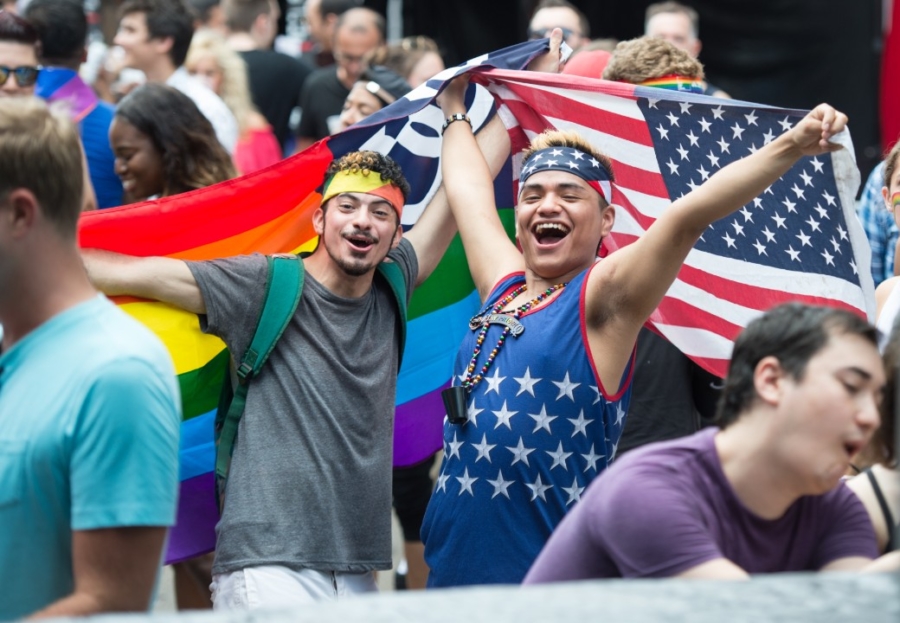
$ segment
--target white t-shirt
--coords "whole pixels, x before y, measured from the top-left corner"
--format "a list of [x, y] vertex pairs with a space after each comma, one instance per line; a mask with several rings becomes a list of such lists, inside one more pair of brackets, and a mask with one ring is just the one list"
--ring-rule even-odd
[[184, 68], [180, 67], [167, 79], [166, 84], [178, 90], [193, 100], [201, 112], [211, 123], [220, 142], [230, 154], [233, 154], [239, 135], [237, 120], [222, 99], [206, 86], [188, 74]]

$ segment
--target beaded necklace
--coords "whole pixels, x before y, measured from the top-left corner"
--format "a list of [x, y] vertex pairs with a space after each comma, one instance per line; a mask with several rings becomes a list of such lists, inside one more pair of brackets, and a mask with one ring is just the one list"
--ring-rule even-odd
[[[565, 287], [568, 283], [560, 283], [548, 288], [534, 299], [505, 314], [501, 314], [502, 309], [527, 289], [527, 284], [524, 284], [499, 301], [483, 316], [475, 316], [470, 321], [470, 328], [474, 330], [480, 328], [472, 356], [466, 369], [466, 378], [461, 384], [467, 391], [471, 391], [485, 376], [489, 370], [510, 333], [517, 337], [524, 331], [524, 326], [517, 321], [521, 316], [557, 291]], [[490, 352], [486, 361], [478, 374], [474, 374], [478, 358], [481, 352], [490, 324], [501, 324], [505, 325], [496, 345]]]

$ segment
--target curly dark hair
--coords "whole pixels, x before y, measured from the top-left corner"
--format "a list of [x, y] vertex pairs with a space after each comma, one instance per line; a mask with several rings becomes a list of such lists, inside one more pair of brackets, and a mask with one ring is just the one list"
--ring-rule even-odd
[[326, 188], [334, 175], [342, 171], [359, 172], [365, 175], [372, 171], [379, 173], [382, 179], [395, 185], [401, 190], [405, 201], [410, 191], [410, 186], [398, 164], [390, 157], [374, 151], [351, 152], [332, 162], [326, 171], [322, 189]]
[[124, 98], [117, 107], [115, 115], [133, 126], [149, 138], [162, 157], [166, 186], [163, 192], [164, 197], [208, 186], [235, 177], [235, 170], [230, 156], [218, 140], [212, 126], [190, 98], [173, 88], [157, 83], [148, 83], [137, 88]]

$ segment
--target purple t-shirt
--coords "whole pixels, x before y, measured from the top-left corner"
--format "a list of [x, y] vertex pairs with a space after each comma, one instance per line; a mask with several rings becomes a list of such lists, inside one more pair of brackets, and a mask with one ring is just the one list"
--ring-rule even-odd
[[711, 428], [685, 438], [650, 445], [625, 456], [592, 484], [581, 501], [560, 524], [527, 575], [524, 584], [595, 578], [628, 577], [670, 577], [714, 559], [726, 558], [749, 573], [762, 573], [817, 570], [837, 559], [855, 556], [874, 558], [879, 554], [871, 522], [860, 500], [843, 483], [825, 495], [800, 497], [779, 519], [765, 520], [750, 512], [739, 500], [724, 475], [713, 439], [719, 429]]

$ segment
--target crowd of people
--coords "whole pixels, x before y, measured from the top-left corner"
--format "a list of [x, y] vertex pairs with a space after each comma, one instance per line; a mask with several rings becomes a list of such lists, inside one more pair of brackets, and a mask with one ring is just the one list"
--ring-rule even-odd
[[[440, 92], [442, 185], [412, 228], [404, 231], [400, 220], [414, 181], [386, 154], [352, 151], [327, 166], [312, 224], [319, 241], [311, 253], [288, 258], [303, 277], [293, 313], [246, 393], [229, 456], [214, 554], [176, 564], [179, 606], [223, 610], [288, 607], [375, 591], [375, 573], [391, 568], [391, 505], [402, 524], [408, 588], [557, 582], [591, 578], [738, 578], [783, 571], [876, 571], [900, 568], [900, 553], [892, 552], [900, 501], [893, 427], [900, 348], [900, 277], [892, 276], [900, 211], [900, 142], [868, 180], [859, 214], [872, 241], [878, 327], [848, 311], [796, 303], [776, 307], [749, 323], [736, 342], [727, 378], [718, 379], [645, 326], [705, 228], [754, 200], [803, 157], [835, 152], [847, 116], [823, 103], [787, 131], [672, 202], [635, 242], [597, 261], [598, 249], [615, 224], [615, 158], [573, 131], [545, 131], [519, 153], [514, 241], [498, 215], [493, 180], [509, 159], [511, 140], [498, 114], [476, 133], [466, 109], [466, 73]], [[107, 300], [106, 295], [159, 300], [198, 315], [202, 331], [221, 337], [240, 366], [257, 341], [253, 322], [268, 305], [275, 261], [260, 254], [204, 261], [138, 257], [77, 247], [80, 213], [186, 193], [270, 166], [394, 103], [445, 68], [435, 42], [421, 35], [386, 44], [385, 18], [354, 0], [306, 0], [306, 20], [314, 48], [298, 59], [272, 50], [280, 11], [274, 0], [124, 0], [114, 48], [93, 84], [78, 73], [86, 57], [87, 22], [81, 0], [31, 0], [20, 12], [0, 11], [0, 529], [0, 619], [147, 610], [177, 506], [180, 400], [172, 362], [158, 338]], [[458, 233], [480, 302], [454, 363], [440, 454], [417, 465], [393, 470], [391, 434], [409, 296], [431, 274]], [[588, 20], [567, 0], [542, 0], [529, 23], [528, 38], [549, 38], [549, 51], [529, 67], [726, 98], [704, 75], [696, 11], [672, 1], [648, 8], [645, 37], [624, 42], [591, 41]]]

